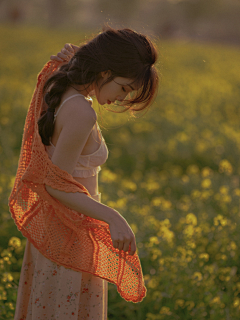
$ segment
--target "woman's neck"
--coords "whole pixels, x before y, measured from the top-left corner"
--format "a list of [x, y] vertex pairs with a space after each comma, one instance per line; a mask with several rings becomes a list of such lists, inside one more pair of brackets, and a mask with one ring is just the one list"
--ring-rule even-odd
[[94, 90], [94, 85], [92, 84], [78, 85], [74, 84], [70, 86], [81, 94], [87, 97], [90, 93], [93, 94]]

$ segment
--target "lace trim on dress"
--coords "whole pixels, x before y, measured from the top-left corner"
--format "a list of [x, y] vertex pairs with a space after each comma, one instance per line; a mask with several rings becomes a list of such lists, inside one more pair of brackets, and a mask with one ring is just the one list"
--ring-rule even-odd
[[99, 165], [98, 167], [90, 169], [85, 169], [77, 170], [75, 169], [72, 174], [73, 177], [86, 178], [97, 175], [100, 172], [101, 168]]

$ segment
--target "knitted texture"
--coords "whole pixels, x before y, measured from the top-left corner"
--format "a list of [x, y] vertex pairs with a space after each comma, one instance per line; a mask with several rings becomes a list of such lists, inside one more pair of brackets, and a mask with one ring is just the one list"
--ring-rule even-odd
[[132, 256], [113, 247], [108, 224], [102, 221], [91, 218], [67, 207], [48, 193], [45, 188], [45, 184], [62, 191], [69, 192], [82, 192], [90, 197], [88, 190], [74, 179], [70, 174], [53, 164], [49, 158], [39, 134], [37, 122], [40, 116], [43, 99], [42, 93], [44, 84], [51, 74], [58, 69], [60, 63], [55, 61], [49, 61], [38, 76], [38, 80], [26, 118], [19, 162], [15, 182], [9, 200], [9, 206], [11, 214], [19, 231], [48, 259], [58, 264], [76, 271], [90, 273], [115, 284], [120, 295], [127, 301], [140, 302], [147, 295], [140, 262], [137, 252]]

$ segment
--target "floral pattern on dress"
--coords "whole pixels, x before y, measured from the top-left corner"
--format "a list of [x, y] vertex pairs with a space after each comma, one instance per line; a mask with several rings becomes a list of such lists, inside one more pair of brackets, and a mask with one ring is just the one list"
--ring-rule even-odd
[[108, 283], [106, 280], [84, 272], [78, 272], [64, 267], [53, 262], [46, 258], [27, 240], [19, 283], [17, 301], [14, 320], [82, 320], [107, 320]]

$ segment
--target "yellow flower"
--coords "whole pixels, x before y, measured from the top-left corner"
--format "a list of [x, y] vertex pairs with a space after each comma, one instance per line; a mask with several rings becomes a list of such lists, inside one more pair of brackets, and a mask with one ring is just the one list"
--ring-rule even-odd
[[160, 250], [156, 248], [152, 248], [152, 255], [151, 260], [154, 261], [155, 260], [162, 255], [162, 254], [161, 250]]
[[11, 237], [9, 241], [8, 245], [14, 247], [15, 249], [21, 247], [21, 240], [19, 238], [15, 237]]
[[161, 209], [164, 211], [171, 209], [172, 205], [172, 203], [170, 201], [166, 200], [165, 199], [162, 203]]
[[232, 199], [231, 196], [227, 195], [223, 195], [222, 197], [222, 201], [227, 203], [231, 202]]
[[221, 194], [225, 195], [228, 194], [228, 190], [229, 190], [228, 186], [223, 186], [225, 185], [221, 186], [219, 190]]
[[202, 170], [201, 175], [202, 173], [202, 177], [204, 177], [204, 178], [209, 176], [212, 175], [212, 171], [213, 173], [212, 169], [211, 169], [208, 167], [204, 167]]
[[150, 241], [150, 243], [155, 244], [159, 244], [160, 243], [159, 239], [155, 236], [154, 236], [149, 239]]
[[239, 298], [235, 298], [233, 304], [234, 308], [235, 308], [240, 305], [240, 299]]
[[201, 184], [202, 188], [207, 188], [211, 187], [212, 182], [211, 181], [211, 180], [207, 178], [208, 179], [204, 179]]
[[192, 277], [194, 280], [201, 281], [203, 277], [201, 273], [199, 272], [194, 272], [193, 276]]
[[204, 190], [201, 195], [201, 200], [206, 200], [213, 194], [213, 190]]
[[168, 307], [163, 306], [160, 311], [160, 314], [170, 315], [173, 313], [169, 310], [171, 309]]
[[206, 261], [210, 260], [209, 259], [209, 254], [207, 253], [201, 253], [199, 256], [200, 259], [204, 259]]
[[156, 197], [152, 199], [152, 205], [155, 206], [160, 206], [160, 205], [162, 202], [162, 197]]
[[232, 250], [236, 250], [237, 248], [237, 246], [235, 242], [233, 241], [230, 242], [230, 247]]
[[219, 165], [219, 172], [222, 173], [226, 173], [227, 175], [231, 175], [231, 174], [233, 170], [232, 166], [230, 162], [227, 160], [225, 159], [221, 161]]
[[12, 253], [10, 252], [8, 251], [10, 250], [5, 249], [1, 252], [1, 256], [4, 257], [12, 257]]
[[151, 180], [150, 179], [147, 183], [146, 187], [147, 191], [152, 192], [160, 189], [160, 186], [158, 182]]
[[194, 229], [192, 225], [188, 225], [183, 231], [184, 234], [189, 237], [193, 236], [194, 232]]
[[189, 310], [193, 309], [193, 308], [195, 305], [196, 304], [192, 301], [186, 301], [186, 306], [188, 306], [187, 309]]
[[182, 307], [183, 308], [185, 304], [185, 301], [182, 299], [177, 299], [175, 302], [175, 309], [179, 307], [178, 306]]
[[118, 208], [122, 208], [126, 205], [127, 199], [125, 198], [119, 198], [116, 202], [117, 209]]
[[219, 223], [223, 226], [227, 225], [228, 224], [228, 220], [226, 218], [219, 214], [219, 215], [216, 216], [218, 217], [214, 217], [214, 224], [215, 226], [219, 225]]
[[4, 305], [8, 306], [11, 310], [14, 310], [15, 309], [12, 303], [13, 302], [8, 302]]
[[240, 189], [239, 188], [235, 188], [237, 189], [234, 189], [234, 193], [235, 195], [240, 197]]
[[133, 181], [124, 179], [123, 181], [122, 179], [122, 187], [131, 191], [135, 191], [137, 188], [137, 186]]
[[214, 297], [211, 301], [212, 304], [220, 304], [221, 301], [219, 296], [215, 296], [217, 297]]
[[9, 281], [9, 282], [13, 281], [13, 277], [12, 276], [9, 272], [4, 272], [6, 273], [3, 273], [2, 281], [5, 282]]
[[7, 300], [7, 293], [4, 289], [3, 292], [1, 289], [0, 294], [0, 300]]
[[194, 200], [195, 199], [199, 198], [201, 196], [201, 192], [199, 190], [195, 189], [193, 191], [192, 189], [191, 196]]
[[193, 165], [189, 165], [187, 168], [187, 173], [190, 174], [199, 174], [199, 170], [200, 171], [198, 166], [194, 164]]
[[105, 170], [102, 170], [101, 177], [101, 181], [108, 183], [110, 183], [116, 180], [117, 178], [117, 174], [116, 174], [113, 172], [107, 169], [103, 169]]
[[192, 213], [188, 213], [186, 217], [186, 223], [188, 224], [197, 225], [197, 217]]

